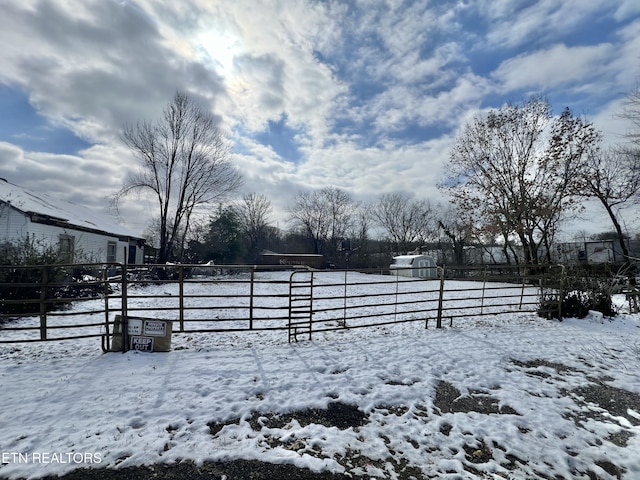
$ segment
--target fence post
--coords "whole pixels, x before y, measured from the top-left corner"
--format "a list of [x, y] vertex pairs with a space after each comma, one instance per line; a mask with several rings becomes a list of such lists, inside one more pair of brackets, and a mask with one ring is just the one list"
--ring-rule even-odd
[[310, 287], [309, 316], [309, 336], [308, 338], [310, 342], [312, 340], [313, 322], [313, 311], [314, 289], [314, 276], [313, 272], [310, 272]]
[[253, 330], [253, 322], [254, 300], [254, 286], [255, 272], [256, 266], [255, 268], [255, 264], [251, 270], [250, 283], [250, 290], [249, 321], [249, 330]]
[[559, 321], [563, 321], [562, 310], [562, 305], [564, 293], [564, 286], [566, 274], [566, 270], [564, 265], [560, 265], [560, 278], [559, 285], [558, 308], [558, 317]]
[[486, 288], [488, 273], [488, 268], [486, 265], [483, 271], [483, 285], [481, 303], [480, 312], [481, 316], [483, 313], [484, 303], [486, 292]]
[[345, 268], [344, 275], [344, 285], [343, 306], [343, 321], [344, 319], [343, 327], [347, 329], [347, 278], [347, 274], [348, 270], [346, 269]]
[[42, 277], [40, 297], [39, 307], [40, 313], [40, 340], [47, 340], [47, 307], [46, 303], [48, 284], [48, 268], [46, 265], [42, 267]]
[[[129, 349], [128, 324], [128, 295], [127, 291], [128, 285], [128, 279], [127, 262], [121, 264], [122, 273], [121, 284], [121, 307], [122, 319], [121, 323], [122, 335], [122, 352], [125, 353]], [[126, 262], [126, 255], [125, 260]]]
[[436, 328], [442, 328], [442, 324], [443, 302], [444, 289], [445, 269], [444, 265], [441, 267], [439, 267], [440, 271], [440, 282], [439, 295], [438, 306], [437, 319]]
[[399, 279], [400, 275], [396, 275], [395, 291], [394, 306], [394, 322], [398, 321], [397, 320], [398, 299], [399, 285]]
[[105, 352], [110, 351], [110, 337], [109, 314], [109, 301], [110, 291], [108, 277], [109, 279], [109, 266], [108, 264], [104, 266], [102, 278], [104, 289], [105, 318], [105, 342], [103, 348]]
[[183, 265], [179, 265], [179, 314], [180, 332], [184, 332], [184, 269]]

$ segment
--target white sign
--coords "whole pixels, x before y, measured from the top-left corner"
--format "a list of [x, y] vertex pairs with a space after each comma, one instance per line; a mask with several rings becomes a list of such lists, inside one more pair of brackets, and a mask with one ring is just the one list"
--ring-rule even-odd
[[131, 350], [146, 351], [153, 352], [153, 338], [143, 337], [131, 337]]
[[136, 319], [129, 319], [127, 323], [128, 323], [127, 330], [129, 335], [141, 335], [142, 333], [142, 320]]
[[162, 336], [162, 337], [166, 336], [167, 328], [167, 323], [163, 321], [151, 320], [145, 320], [144, 325], [144, 334], [152, 336]]

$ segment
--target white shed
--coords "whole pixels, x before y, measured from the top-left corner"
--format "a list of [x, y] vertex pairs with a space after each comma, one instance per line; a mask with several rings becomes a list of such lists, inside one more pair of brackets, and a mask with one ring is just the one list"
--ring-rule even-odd
[[436, 262], [434, 258], [430, 256], [421, 254], [419, 255], [402, 255], [393, 257], [393, 262], [389, 267], [391, 275], [395, 275], [418, 278], [436, 278], [438, 277]]
[[118, 224], [107, 215], [96, 213], [85, 207], [53, 198], [47, 195], [27, 190], [0, 178], [0, 244], [7, 243], [15, 244], [27, 240], [39, 245], [57, 248], [60, 254], [67, 257], [70, 262], [115, 262], [135, 264], [143, 264], [144, 254], [144, 240], [141, 236]]

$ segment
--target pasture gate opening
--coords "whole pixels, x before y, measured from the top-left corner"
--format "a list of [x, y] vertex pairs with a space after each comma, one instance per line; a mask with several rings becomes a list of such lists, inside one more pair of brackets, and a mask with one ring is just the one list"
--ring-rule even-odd
[[75, 265], [51, 265], [26, 267], [0, 266], [0, 343], [52, 341], [94, 337], [101, 339], [103, 351], [109, 351], [116, 314], [126, 324], [128, 318], [162, 319], [173, 321], [173, 333], [203, 333], [285, 331], [289, 342], [312, 339], [315, 333], [390, 325], [409, 322], [423, 322], [426, 329], [433, 325], [438, 328], [457, 319], [472, 316], [539, 311], [543, 297], [550, 316], [561, 318], [560, 303], [565, 275], [561, 265], [530, 268], [520, 266], [438, 267], [438, 279], [430, 279], [392, 275], [386, 270], [316, 270], [304, 268], [227, 265], [150, 265], [138, 266], [109, 263]]

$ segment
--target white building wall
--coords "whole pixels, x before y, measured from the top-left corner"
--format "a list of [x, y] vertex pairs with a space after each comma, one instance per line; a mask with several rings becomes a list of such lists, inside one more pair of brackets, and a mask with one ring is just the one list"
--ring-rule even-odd
[[6, 239], [7, 242], [14, 243], [25, 238], [29, 232], [30, 226], [30, 219], [19, 211], [0, 204], [0, 226], [1, 238]]
[[612, 241], [602, 241], [600, 242], [588, 242], [586, 245], [586, 253], [588, 262], [594, 264], [611, 263], [615, 261], [615, 256], [614, 245]]
[[[116, 243], [116, 255], [115, 262], [124, 263], [128, 261], [129, 241], [122, 241], [116, 236], [81, 231], [70, 228], [64, 228], [57, 226], [39, 223], [31, 221], [30, 217], [12, 208], [1, 208], [0, 213], [0, 238], [11, 243], [16, 243], [29, 238], [35, 245], [50, 246], [58, 249], [60, 235], [68, 235], [74, 237], [75, 262], [107, 262], [108, 248], [110, 242]], [[143, 264], [143, 248], [136, 247], [136, 264]]]

